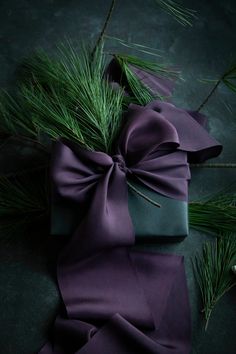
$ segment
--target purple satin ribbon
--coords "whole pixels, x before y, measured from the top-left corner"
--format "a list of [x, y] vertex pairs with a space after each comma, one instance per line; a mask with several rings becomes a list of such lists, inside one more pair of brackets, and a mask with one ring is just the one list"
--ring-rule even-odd
[[[152, 354], [189, 354], [190, 350], [191, 325], [188, 295], [183, 261], [183, 257], [172, 255], [161, 255], [156, 253], [136, 251], [123, 247], [104, 251], [79, 262], [72, 262], [63, 283], [60, 283], [60, 289], [66, 290], [69, 296], [66, 301], [63, 296], [64, 305], [69, 305], [69, 312], [61, 311], [55, 322], [52, 340], [41, 349], [40, 354], [135, 354], [139, 353]], [[58, 275], [61, 275], [62, 266], [59, 259]]]
[[190, 177], [186, 153], [176, 149], [181, 147], [176, 128], [158, 112], [148, 108], [134, 106], [130, 110], [119, 140], [117, 149], [113, 156], [100, 152], [89, 151], [75, 146], [68, 142], [57, 141], [54, 149], [52, 163], [52, 177], [56, 196], [76, 203], [83, 206], [87, 199], [91, 200], [88, 212], [78, 227], [75, 238], [80, 240], [79, 252], [75, 254], [76, 260], [79, 256], [84, 257], [91, 253], [107, 247], [116, 247], [134, 244], [134, 234], [132, 222], [128, 210], [128, 194], [126, 178], [134, 178], [154, 191], [169, 197], [181, 200], [187, 200], [187, 183]]
[[190, 315], [185, 277], [182, 257], [133, 251], [129, 246], [133, 246], [135, 238], [127, 201], [127, 178], [133, 178], [156, 192], [168, 197], [181, 200], [187, 200], [187, 189], [190, 176], [187, 158], [202, 160], [215, 156], [221, 151], [221, 147], [197, 122], [198, 115], [177, 108], [169, 103], [156, 101], [145, 107], [131, 105], [114, 154], [110, 156], [104, 153], [85, 150], [67, 141], [59, 141], [55, 144], [52, 160], [52, 177], [54, 192], [61, 200], [69, 201], [86, 209], [85, 215], [72, 236], [60, 253], [57, 272], [58, 282], [65, 308], [55, 321], [54, 338], [43, 347], [39, 354], [131, 354], [136, 353], [155, 354], [188, 354], [190, 349]]
[[[133, 178], [154, 191], [168, 197], [186, 201], [188, 197], [188, 182], [190, 178], [190, 173], [186, 153], [198, 155], [199, 160], [208, 158], [217, 155], [222, 147], [185, 111], [177, 108], [169, 103], [156, 101], [145, 107], [131, 105], [114, 154], [110, 156], [101, 152], [89, 151], [69, 142], [57, 141], [54, 148], [52, 162], [52, 180], [56, 197], [62, 200], [73, 202], [83, 208], [89, 200], [90, 205], [83, 220], [79, 225], [70, 244], [70, 249], [66, 258], [74, 257], [77, 260], [95, 252], [110, 247], [127, 246], [134, 243], [134, 231], [128, 208], [128, 199], [127, 178]], [[80, 242], [79, 251], [73, 256], [73, 239]]]

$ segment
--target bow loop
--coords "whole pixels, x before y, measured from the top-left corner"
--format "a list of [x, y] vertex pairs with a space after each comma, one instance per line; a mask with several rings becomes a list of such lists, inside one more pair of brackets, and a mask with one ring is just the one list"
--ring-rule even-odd
[[120, 154], [125, 157], [126, 165], [133, 167], [143, 159], [149, 159], [152, 153], [165, 146], [169, 145], [173, 149], [179, 147], [179, 138], [175, 127], [170, 123], [159, 113], [147, 108], [132, 104], [130, 105], [126, 123], [121, 133], [118, 145], [118, 149]]

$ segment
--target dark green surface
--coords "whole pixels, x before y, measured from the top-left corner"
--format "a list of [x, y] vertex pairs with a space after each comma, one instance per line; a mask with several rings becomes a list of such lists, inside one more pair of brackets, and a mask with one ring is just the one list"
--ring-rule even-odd
[[[177, 84], [174, 96], [175, 103], [184, 108], [196, 109], [208, 92], [210, 86], [201, 84], [197, 79], [218, 77], [225, 69], [232, 58], [236, 58], [236, 2], [232, 0], [184, 1], [185, 4], [198, 10], [198, 19], [192, 28], [183, 28], [154, 5], [154, 1], [129, 0], [125, 1], [119, 0], [108, 34], [161, 49], [168, 60], [183, 69], [183, 76], [185, 81]], [[51, 266], [55, 257], [52, 245], [47, 239], [46, 233], [43, 229], [36, 234], [33, 232], [13, 237], [1, 235], [0, 254], [0, 354], [33, 354], [43, 344], [59, 305], [59, 296], [54, 275]], [[55, 44], [65, 36], [70, 37], [74, 40], [95, 39], [100, 29], [109, 1], [53, 0], [28, 1], [18, 0], [0, 0], [0, 21], [1, 25], [0, 36], [0, 63], [1, 67], [0, 82], [2, 87], [14, 86], [15, 70], [24, 55], [30, 54], [34, 48], [41, 46], [48, 50], [52, 50]], [[187, 239], [178, 244], [149, 246], [163, 252], [173, 252], [186, 255], [186, 267], [192, 311], [193, 333], [193, 354], [236, 354], [236, 306], [235, 301], [236, 291], [233, 290], [221, 300], [213, 313], [207, 334], [204, 335], [200, 312], [200, 298], [192, 272], [190, 257], [201, 248], [202, 243], [208, 236], [192, 231]], [[224, 144], [224, 152], [215, 162], [236, 162], [235, 142], [236, 118], [236, 99], [226, 88], [220, 87], [217, 94], [203, 111], [209, 115], [209, 127], [212, 134]], [[190, 199], [202, 196], [225, 186], [235, 180], [235, 170], [215, 170], [199, 169], [193, 171], [190, 192]], [[17, 162], [11, 162], [12, 150], [7, 148], [1, 156], [0, 172], [20, 167], [24, 153], [29, 157], [28, 150], [18, 148], [21, 152]]]

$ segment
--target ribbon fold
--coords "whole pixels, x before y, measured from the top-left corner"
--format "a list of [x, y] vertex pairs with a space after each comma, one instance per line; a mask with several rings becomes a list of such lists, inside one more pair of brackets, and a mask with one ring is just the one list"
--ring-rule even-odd
[[51, 172], [54, 196], [63, 202], [79, 206], [82, 216], [74, 232], [58, 257], [57, 278], [64, 305], [55, 323], [52, 342], [47, 342], [39, 354], [188, 354], [190, 350], [190, 314], [183, 262], [183, 257], [136, 251], [131, 248], [135, 240], [133, 227], [128, 208], [128, 198], [127, 179], [134, 179], [157, 193], [170, 198], [186, 201], [190, 176], [188, 160], [204, 160], [218, 155], [221, 150], [221, 145], [211, 138], [197, 120], [201, 115], [179, 109], [167, 102], [154, 101], [146, 107], [134, 105], [130, 106], [114, 155], [110, 156], [105, 153], [85, 150], [66, 140], [56, 141], [53, 152]]

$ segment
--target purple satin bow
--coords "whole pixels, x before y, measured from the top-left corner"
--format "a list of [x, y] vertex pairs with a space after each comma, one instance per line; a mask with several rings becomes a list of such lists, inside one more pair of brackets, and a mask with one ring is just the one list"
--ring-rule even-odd
[[80, 224], [76, 233], [81, 236], [79, 254], [84, 257], [95, 251], [109, 247], [129, 245], [134, 244], [134, 232], [128, 209], [128, 203], [127, 178], [134, 178], [154, 191], [168, 197], [187, 201], [187, 186], [190, 175], [186, 153], [178, 149], [180, 145], [179, 137], [175, 126], [171, 123], [161, 114], [151, 109], [133, 105], [129, 111], [127, 119], [120, 136], [115, 154], [111, 156], [101, 152], [90, 151], [74, 146], [69, 142], [58, 141], [55, 146], [52, 163], [52, 176], [56, 195], [65, 200], [70, 200], [82, 206], [89, 198], [91, 202], [85, 217]]
[[79, 238], [80, 248], [76, 255], [76, 260], [79, 256], [84, 257], [93, 252], [109, 247], [130, 245], [134, 243], [134, 231], [128, 208], [128, 200], [127, 179], [134, 179], [156, 192], [168, 197], [186, 201], [188, 197], [188, 182], [190, 174], [187, 158], [187, 153], [192, 158], [196, 157], [201, 161], [217, 155], [221, 151], [221, 147], [189, 113], [176, 107], [169, 103], [155, 101], [146, 107], [131, 105], [117, 145], [117, 149], [112, 157], [102, 152], [89, 151], [67, 141], [59, 141], [55, 144], [52, 161], [52, 180], [56, 197], [66, 201], [74, 202], [84, 210], [86, 203], [90, 204], [85, 216], [75, 232]]

